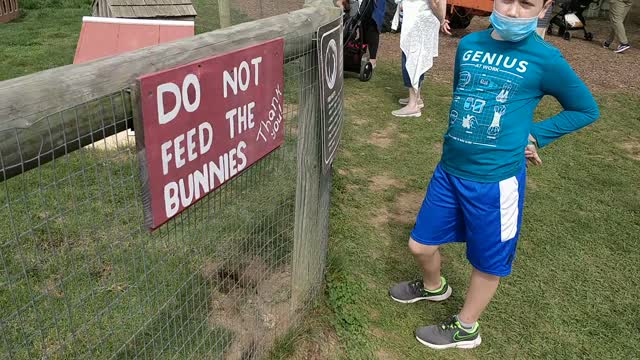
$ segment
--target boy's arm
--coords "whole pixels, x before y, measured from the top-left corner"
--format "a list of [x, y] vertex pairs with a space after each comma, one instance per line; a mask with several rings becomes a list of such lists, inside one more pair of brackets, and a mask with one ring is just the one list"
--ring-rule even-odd
[[574, 132], [594, 122], [599, 116], [599, 109], [590, 91], [562, 56], [560, 55], [547, 65], [542, 83], [542, 89], [545, 94], [555, 97], [559, 102], [564, 110], [558, 114], [541, 122], [534, 123], [531, 132], [539, 147], [543, 147], [564, 135]]

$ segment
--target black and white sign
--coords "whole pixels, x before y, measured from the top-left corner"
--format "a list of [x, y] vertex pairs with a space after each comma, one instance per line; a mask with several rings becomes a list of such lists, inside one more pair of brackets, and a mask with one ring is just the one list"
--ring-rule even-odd
[[320, 79], [320, 92], [321, 110], [323, 171], [326, 172], [331, 168], [332, 163], [335, 158], [341, 135], [343, 120], [343, 52], [342, 29], [342, 19], [341, 18], [321, 27], [318, 31], [318, 44]]

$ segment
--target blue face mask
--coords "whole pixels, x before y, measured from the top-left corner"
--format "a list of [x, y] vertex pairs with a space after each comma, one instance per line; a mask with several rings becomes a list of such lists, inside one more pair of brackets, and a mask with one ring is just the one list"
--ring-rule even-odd
[[537, 27], [538, 17], [526, 18], [514, 18], [503, 15], [499, 13], [494, 9], [490, 17], [491, 25], [492, 23], [494, 29], [501, 38], [507, 41], [516, 42], [520, 41], [536, 30]]

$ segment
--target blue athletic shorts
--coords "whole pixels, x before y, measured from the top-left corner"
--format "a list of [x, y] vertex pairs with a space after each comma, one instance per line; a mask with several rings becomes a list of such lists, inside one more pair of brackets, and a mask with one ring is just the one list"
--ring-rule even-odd
[[502, 277], [510, 274], [521, 227], [526, 185], [526, 165], [518, 176], [494, 183], [482, 183], [462, 179], [447, 173], [438, 165], [435, 170], [411, 235], [412, 239], [424, 245], [439, 245], [455, 242], [466, 242], [467, 248], [466, 255], [472, 266], [482, 272]]

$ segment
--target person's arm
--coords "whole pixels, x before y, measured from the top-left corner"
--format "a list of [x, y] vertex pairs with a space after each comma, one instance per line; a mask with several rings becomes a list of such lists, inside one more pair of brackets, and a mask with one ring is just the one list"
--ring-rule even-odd
[[531, 134], [537, 146], [542, 147], [547, 145], [564, 135], [572, 133], [596, 121], [599, 117], [599, 109], [590, 91], [562, 56], [558, 55], [556, 59], [547, 63], [542, 83], [543, 92], [556, 98], [564, 110], [558, 114], [543, 121], [534, 123], [531, 130]]
[[446, 12], [447, 0], [430, 0], [431, 8], [434, 14], [438, 19], [440, 23], [440, 30], [446, 34], [451, 35], [449, 24], [449, 20], [446, 19]]

